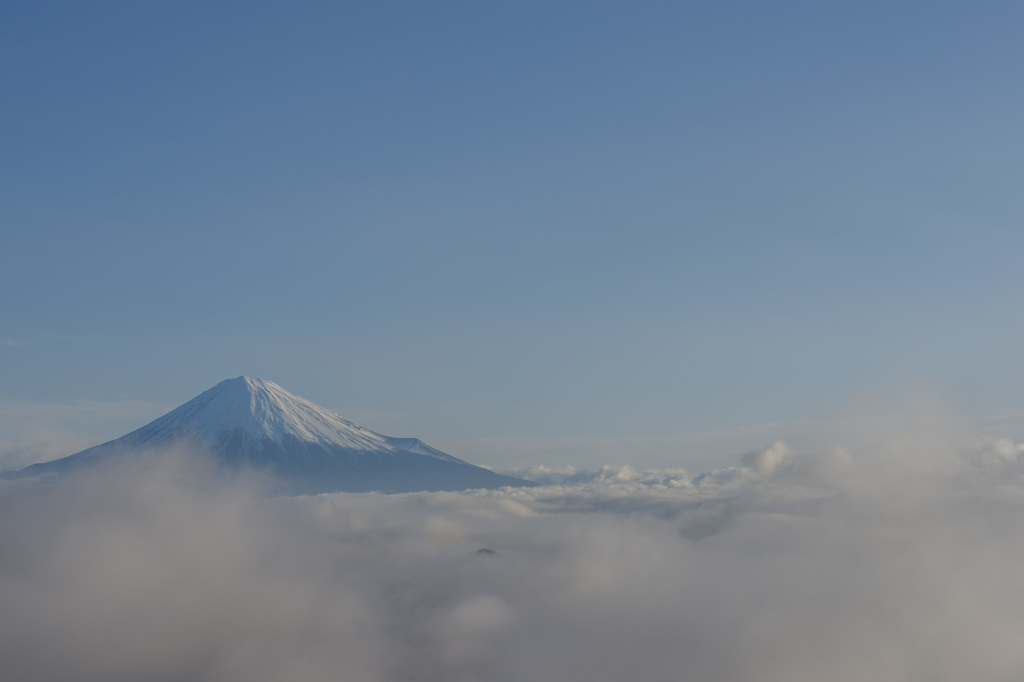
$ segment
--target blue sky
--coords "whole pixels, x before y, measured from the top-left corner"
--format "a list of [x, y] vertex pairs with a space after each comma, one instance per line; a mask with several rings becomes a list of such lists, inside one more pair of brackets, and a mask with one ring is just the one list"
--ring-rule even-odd
[[[387, 434], [416, 435], [461, 457], [491, 465], [628, 463], [693, 466], [729, 457], [841, 411], [859, 397], [927, 390], [971, 416], [1024, 414], [1022, 252], [1024, 6], [1017, 3], [603, 3], [39, 3], [0, 5], [0, 293], [0, 395], [12, 415], [30, 406], [90, 404], [90, 427], [75, 426], [84, 440], [115, 437], [227, 377], [262, 376]], [[125, 418], [125, 401], [148, 406]]]

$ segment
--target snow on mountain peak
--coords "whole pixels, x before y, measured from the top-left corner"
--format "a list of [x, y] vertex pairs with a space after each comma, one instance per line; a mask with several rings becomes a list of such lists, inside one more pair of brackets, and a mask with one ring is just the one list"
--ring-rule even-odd
[[386, 437], [359, 426], [341, 416], [293, 394], [271, 381], [243, 376], [223, 381], [140, 430], [138, 436], [147, 439], [161, 439], [186, 435], [213, 443], [222, 432], [240, 431], [251, 438], [268, 438], [280, 444], [288, 436], [304, 441], [369, 451], [387, 451], [393, 449]]
[[390, 437], [365, 429], [337, 414], [286, 391], [274, 382], [244, 376], [223, 381], [177, 408], [127, 435], [57, 460], [35, 464], [13, 474], [14, 478], [65, 473], [86, 468], [104, 459], [151, 451], [179, 441], [204, 443], [210, 453], [229, 466], [251, 466], [277, 481], [285, 491], [307, 494], [342, 491], [411, 492], [425, 490], [454, 490], [529, 485], [526, 481], [502, 475], [468, 463], [429, 446], [417, 439]]

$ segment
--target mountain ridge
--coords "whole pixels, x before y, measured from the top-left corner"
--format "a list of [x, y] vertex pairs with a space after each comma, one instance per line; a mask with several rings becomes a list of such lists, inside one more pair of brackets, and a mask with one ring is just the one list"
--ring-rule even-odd
[[87, 466], [109, 457], [183, 442], [210, 450], [219, 462], [235, 468], [250, 467], [262, 470], [289, 492], [311, 493], [341, 491], [411, 492], [418, 490], [454, 490], [533, 485], [526, 481], [503, 475], [469, 463], [427, 445], [418, 439], [384, 436], [291, 393], [271, 381], [243, 376], [223, 381], [162, 416], [121, 437], [56, 460], [32, 465], [3, 477], [18, 478], [44, 474], [57, 474]]

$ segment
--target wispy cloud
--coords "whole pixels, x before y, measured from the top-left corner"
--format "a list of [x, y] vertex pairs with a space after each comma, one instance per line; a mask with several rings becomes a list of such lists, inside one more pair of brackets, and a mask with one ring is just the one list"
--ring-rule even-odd
[[74, 335], [52, 332], [28, 332], [15, 336], [8, 336], [0, 337], [0, 346], [4, 346], [12, 348], [24, 348], [38, 345], [42, 342], [53, 341], [70, 341], [79, 339], [80, 337]]
[[139, 401], [38, 401], [0, 397], [0, 471], [21, 468], [30, 464], [68, 455], [90, 446], [119, 436], [144, 424], [174, 406], [168, 404]]

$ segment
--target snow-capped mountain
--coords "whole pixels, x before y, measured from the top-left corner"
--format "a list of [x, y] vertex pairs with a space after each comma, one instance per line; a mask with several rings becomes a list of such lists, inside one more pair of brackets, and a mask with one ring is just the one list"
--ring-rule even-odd
[[505, 476], [470, 464], [431, 447], [417, 439], [388, 437], [366, 429], [339, 415], [292, 394], [273, 382], [244, 376], [222, 382], [156, 420], [120, 438], [57, 460], [33, 465], [10, 477], [57, 473], [89, 465], [107, 457], [184, 443], [213, 452], [224, 465], [255, 467], [294, 492], [361, 491], [400, 492], [426, 490], [453, 490], [530, 485], [527, 481]]

